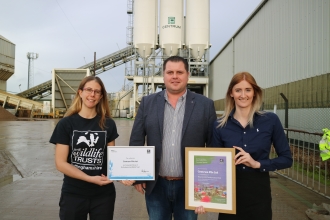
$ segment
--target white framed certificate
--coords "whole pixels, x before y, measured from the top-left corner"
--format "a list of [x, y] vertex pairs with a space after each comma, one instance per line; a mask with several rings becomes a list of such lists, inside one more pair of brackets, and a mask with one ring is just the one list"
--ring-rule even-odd
[[205, 211], [214, 212], [233, 214], [236, 214], [236, 170], [234, 157], [235, 157], [235, 148], [224, 148], [186, 147], [185, 152], [185, 209], [195, 210], [195, 207], [204, 206]]
[[110, 180], [155, 180], [155, 146], [108, 146], [107, 155], [107, 175]]

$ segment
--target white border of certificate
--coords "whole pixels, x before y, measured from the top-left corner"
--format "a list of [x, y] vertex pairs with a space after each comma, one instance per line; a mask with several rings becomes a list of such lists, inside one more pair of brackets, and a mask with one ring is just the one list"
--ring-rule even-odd
[[107, 153], [107, 177], [112, 180], [155, 180], [155, 146], [108, 146]]
[[[186, 147], [185, 150], [185, 199], [185, 209], [195, 210], [195, 208], [199, 206], [203, 206], [206, 211], [213, 212], [227, 213], [232, 214], [236, 214], [236, 169], [234, 161], [235, 152], [235, 148], [207, 148], [203, 147], [199, 148], [193, 147]], [[223, 204], [208, 202], [202, 202], [194, 200], [194, 177], [195, 173], [194, 156], [221, 156], [226, 157], [226, 193], [227, 203]]]

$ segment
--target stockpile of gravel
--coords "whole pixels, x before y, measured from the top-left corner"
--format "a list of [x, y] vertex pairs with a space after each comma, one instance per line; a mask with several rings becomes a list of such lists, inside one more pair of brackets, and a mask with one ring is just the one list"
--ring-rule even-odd
[[7, 111], [7, 110], [0, 106], [0, 121], [16, 121], [17, 119], [13, 114]]

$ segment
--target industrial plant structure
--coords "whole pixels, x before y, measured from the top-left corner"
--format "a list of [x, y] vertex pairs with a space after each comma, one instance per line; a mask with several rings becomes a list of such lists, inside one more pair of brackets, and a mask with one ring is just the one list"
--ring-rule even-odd
[[4, 37], [0, 35], [0, 107], [7, 108], [11, 109], [14, 114], [20, 109], [25, 109], [30, 112], [34, 109], [42, 109], [42, 104], [38, 102], [31, 100], [22, 98], [18, 96], [6, 92], [7, 88], [7, 80], [14, 74], [15, 70], [15, 44], [10, 41]]
[[[247, 71], [252, 73], [265, 92], [263, 109], [271, 111], [277, 111], [285, 127], [301, 128], [314, 131], [321, 127], [327, 127], [329, 123], [329, 85], [330, 59], [329, 32], [330, 9], [329, 2], [324, 0], [304, 1], [264, 0], [228, 41], [211, 62], [209, 57], [210, 39], [210, 0], [127, 0], [128, 6], [127, 11], [129, 23], [127, 30], [127, 47], [97, 60], [82, 66], [77, 69], [89, 69], [90, 73], [97, 75], [125, 63], [125, 76], [129, 83], [124, 86], [124, 90], [110, 96], [112, 100], [113, 116], [118, 116], [120, 111], [128, 109], [127, 113], [134, 117], [142, 96], [153, 93], [164, 88], [162, 66], [163, 60], [172, 55], [180, 55], [188, 60], [191, 75], [188, 84], [188, 89], [209, 97], [215, 101], [217, 113], [221, 114], [224, 108], [224, 94], [232, 75], [240, 71]], [[16, 94], [20, 97], [36, 101], [55, 92], [60, 94], [61, 86], [67, 87], [71, 80], [64, 82], [59, 81], [56, 87], [56, 81], [51, 80]], [[3, 49], [1, 44], [0, 60], [7, 59], [6, 63], [1, 61], [0, 84], [2, 90], [6, 90], [5, 82], [14, 72], [14, 51], [15, 45], [1, 36], [1, 41], [11, 48]], [[51, 105], [56, 108], [56, 103], [67, 102], [66, 96], [71, 97], [75, 92], [69, 88], [68, 95], [56, 95]], [[3, 99], [10, 100], [7, 95], [2, 95]], [[64, 110], [69, 107], [70, 103], [66, 103]], [[290, 111], [284, 110], [286, 105]]]
[[132, 45], [137, 54], [137, 59], [126, 65], [126, 79], [133, 81], [132, 89], [133, 93], [132, 102], [133, 106], [130, 106], [130, 112], [135, 116], [141, 97], [155, 92], [159, 89], [164, 89], [162, 65], [163, 61], [170, 56], [177, 55], [181, 56], [187, 59], [189, 66], [190, 78], [188, 82], [188, 88], [195, 92], [208, 96], [208, 73], [209, 59], [210, 37], [210, 4], [209, 0], [190, 0], [185, 2], [181, 0], [127, 0], [130, 6], [128, 12], [131, 17], [133, 27], [127, 30], [133, 29], [128, 39], [133, 39]]
[[[111, 54], [95, 61], [78, 68], [79, 70], [88, 69], [93, 74], [97, 75], [117, 66], [125, 63], [125, 77], [131, 82], [124, 86], [125, 90], [111, 95], [112, 102], [111, 107], [113, 108], [112, 115], [115, 117], [127, 114], [122, 114], [121, 110], [127, 110], [127, 113], [130, 117], [134, 117], [138, 108], [141, 97], [155, 92], [160, 89], [164, 89], [162, 65], [163, 61], [168, 57], [174, 55], [180, 55], [188, 60], [191, 76], [188, 84], [188, 88], [193, 91], [208, 96], [208, 76], [210, 37], [210, 30], [209, 26], [210, 14], [210, 4], [209, 0], [188, 0], [185, 5], [183, 0], [128, 0], [128, 8], [127, 13], [129, 17], [130, 24], [128, 28], [128, 47]], [[74, 90], [70, 89], [66, 95], [61, 95], [62, 86], [68, 87], [69, 82], [51, 80], [17, 94], [19, 96], [35, 100], [38, 100], [53, 93], [57, 93], [57, 95], [52, 94], [52, 101], [51, 105], [54, 113], [56, 110], [65, 111], [69, 106], [68, 97], [74, 95]], [[53, 77], [61, 79], [61, 77], [55, 73]], [[59, 107], [58, 103], [62, 103]]]

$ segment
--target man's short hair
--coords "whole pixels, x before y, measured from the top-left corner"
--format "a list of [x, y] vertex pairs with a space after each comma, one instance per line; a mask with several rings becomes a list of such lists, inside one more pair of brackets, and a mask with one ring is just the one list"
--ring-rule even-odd
[[169, 61], [172, 62], [183, 62], [184, 66], [186, 71], [189, 72], [188, 68], [188, 64], [187, 60], [182, 57], [178, 56], [172, 56], [168, 58], [164, 61], [163, 66], [163, 71], [165, 71], [167, 62]]

